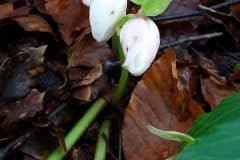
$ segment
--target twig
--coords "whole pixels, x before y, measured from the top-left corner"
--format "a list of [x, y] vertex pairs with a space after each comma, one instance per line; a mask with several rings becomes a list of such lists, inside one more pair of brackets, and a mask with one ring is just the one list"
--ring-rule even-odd
[[178, 39], [180, 40], [172, 42], [162, 45], [161, 47], [160, 45], [159, 51], [163, 50], [167, 48], [176, 46], [182, 44], [186, 43], [200, 40], [209, 39], [221, 36], [224, 34], [221, 32], [216, 32], [214, 33], [210, 33], [197, 36], [194, 36], [186, 38]]
[[201, 5], [199, 5], [198, 8], [204, 11], [215, 14], [225, 17], [231, 17], [231, 15], [223, 13], [224, 12], [220, 12], [212, 8]]
[[[153, 17], [151, 18], [155, 21], [165, 21], [176, 20], [188, 18], [201, 16], [206, 12], [201, 10], [199, 11], [195, 11], [187, 13], [173, 15], [165, 16], [159, 16]], [[219, 9], [233, 5], [239, 4], [240, 2], [240, 0], [228, 0], [224, 2], [217, 5], [215, 5], [208, 8], [210, 8], [215, 10]]]

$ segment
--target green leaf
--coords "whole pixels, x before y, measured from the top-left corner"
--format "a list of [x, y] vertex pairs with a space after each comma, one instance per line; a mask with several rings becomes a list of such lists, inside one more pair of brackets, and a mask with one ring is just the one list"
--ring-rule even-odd
[[152, 134], [168, 140], [173, 140], [182, 142], [191, 143], [192, 143], [196, 140], [190, 136], [186, 134], [174, 131], [165, 131], [161, 130], [149, 125], [148, 128], [149, 132], [152, 133]]
[[142, 5], [142, 4], [144, 0], [129, 0], [132, 2], [138, 5]]
[[234, 67], [234, 70], [240, 70], [240, 64], [236, 64]]
[[163, 13], [167, 8], [171, 2], [173, 0], [144, 0], [142, 4], [142, 6], [140, 10], [145, 14], [143, 15], [150, 16], [156, 16]]
[[226, 99], [219, 105], [218, 105], [214, 111], [206, 114], [200, 117], [189, 132], [189, 135], [195, 138], [195, 140], [192, 144], [185, 145], [182, 151], [173, 158], [176, 160], [193, 160], [191, 159], [198, 160], [239, 160], [240, 158], [240, 98], [240, 93], [235, 93]]

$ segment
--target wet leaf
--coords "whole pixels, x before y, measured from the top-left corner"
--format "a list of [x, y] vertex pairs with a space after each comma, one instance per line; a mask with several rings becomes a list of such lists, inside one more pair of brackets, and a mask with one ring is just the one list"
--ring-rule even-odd
[[123, 139], [123, 147], [126, 159], [136, 160], [147, 159], [155, 160], [156, 159], [164, 159], [173, 155], [177, 152], [179, 144], [175, 142], [172, 142], [155, 137], [150, 134], [147, 129], [147, 125], [152, 125], [163, 130], [174, 130], [182, 132], [187, 132], [192, 125], [194, 121], [202, 112], [200, 107], [191, 97], [188, 89], [184, 87], [178, 79], [178, 72], [176, 68], [176, 56], [174, 50], [169, 49], [160, 59], [156, 61], [150, 69], [145, 74], [134, 90], [129, 103], [126, 109], [125, 114], [122, 133]]

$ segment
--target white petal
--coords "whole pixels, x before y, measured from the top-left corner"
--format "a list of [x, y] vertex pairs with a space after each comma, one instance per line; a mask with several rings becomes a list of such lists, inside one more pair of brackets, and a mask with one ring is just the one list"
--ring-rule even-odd
[[155, 23], [151, 20], [147, 18], [142, 18], [138, 17], [128, 21], [123, 27], [120, 33], [120, 40], [125, 56], [125, 62], [123, 63], [123, 67], [127, 68], [130, 73], [135, 76], [138, 76], [144, 73], [150, 66], [152, 62], [155, 58], [160, 44], [160, 34], [158, 28]]
[[90, 1], [92, 0], [82, 0], [82, 2], [85, 6], [89, 7], [90, 5]]
[[127, 0], [92, 0], [90, 6], [90, 24], [93, 37], [99, 42], [101, 42], [109, 40], [113, 35], [115, 30], [115, 26], [118, 21], [122, 16], [126, 15], [127, 5]]

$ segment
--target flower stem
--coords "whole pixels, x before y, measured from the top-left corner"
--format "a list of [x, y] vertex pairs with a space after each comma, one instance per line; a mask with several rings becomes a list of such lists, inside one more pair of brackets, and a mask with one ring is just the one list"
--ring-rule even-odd
[[121, 75], [116, 89], [115, 94], [113, 98], [113, 104], [117, 104], [119, 102], [123, 95], [125, 91], [126, 86], [128, 77], [128, 70], [127, 70], [123, 68], [122, 67]]
[[[122, 69], [120, 77], [115, 93], [113, 97], [113, 103], [114, 105], [118, 103], [122, 97], [125, 91], [126, 85], [127, 85], [128, 75], [129, 74], [127, 69], [123, 68]], [[114, 43], [116, 44], [114, 44], [117, 48], [119, 56], [120, 62], [123, 63], [125, 59], [125, 58], [121, 45], [119, 38], [116, 33], [113, 38], [114, 38]]]
[[[94, 156], [94, 160], [105, 160], [107, 151], [107, 144], [106, 140], [108, 140], [110, 135], [111, 121], [109, 120], [105, 120], [102, 124], [99, 135], [97, 142], [95, 155]], [[103, 137], [104, 136], [106, 137]]]
[[62, 151], [60, 147], [58, 147], [51, 153], [47, 159], [48, 160], [61, 160], [72, 147], [83, 134], [87, 129], [100, 112], [106, 105], [107, 103], [105, 99], [99, 98], [90, 108], [83, 116], [74, 126], [70, 131], [65, 138], [66, 148], [67, 148], [67, 152]]

